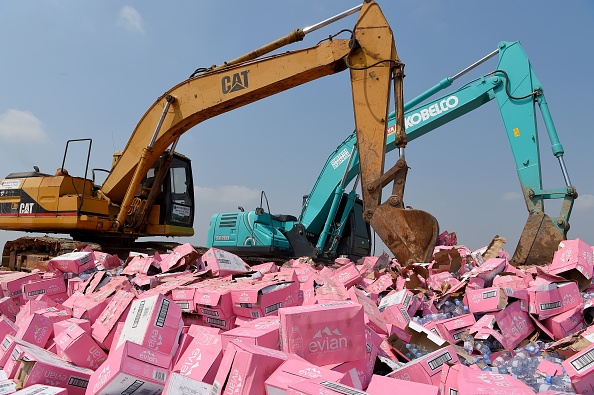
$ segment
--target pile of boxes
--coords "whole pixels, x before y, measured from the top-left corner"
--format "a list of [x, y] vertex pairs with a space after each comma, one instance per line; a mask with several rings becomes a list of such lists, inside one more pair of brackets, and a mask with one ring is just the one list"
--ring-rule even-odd
[[306, 257], [279, 265], [269, 262], [251, 267], [232, 253], [212, 248], [201, 256], [187, 243], [166, 254], [129, 256], [124, 263], [119, 258], [87, 249], [50, 259], [47, 272], [0, 272], [0, 394], [141, 395], [354, 394], [379, 395], [412, 391], [417, 395], [478, 394], [535, 394], [535, 389], [514, 372], [502, 372], [502, 360], [523, 354], [530, 347], [531, 355], [563, 357], [560, 363], [543, 360], [535, 371], [546, 390], [557, 377], [568, 377], [572, 387], [564, 390], [590, 395], [594, 386], [594, 325], [593, 248], [579, 239], [562, 241], [552, 261], [537, 267], [512, 267], [504, 250], [489, 258], [463, 246], [437, 246], [432, 264], [402, 265], [385, 254], [353, 262], [341, 257], [331, 265], [317, 263]]

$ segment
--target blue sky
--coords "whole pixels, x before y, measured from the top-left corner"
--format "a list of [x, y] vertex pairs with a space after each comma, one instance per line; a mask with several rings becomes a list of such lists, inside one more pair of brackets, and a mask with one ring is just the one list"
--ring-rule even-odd
[[[221, 63], [248, 52], [296, 29], [309, 26], [359, 4], [355, 1], [209, 1], [52, 1], [6, 1], [0, 3], [0, 30], [3, 54], [0, 66], [0, 170], [0, 177], [12, 172], [32, 170], [33, 164], [50, 173], [60, 166], [66, 139], [93, 138], [91, 168], [110, 168], [113, 150], [121, 150], [145, 110], [166, 90], [187, 78], [195, 69]], [[406, 65], [405, 99], [409, 99], [496, 49], [500, 40], [521, 42], [543, 87], [565, 154], [565, 161], [572, 181], [580, 195], [574, 207], [569, 238], [580, 238], [594, 246], [594, 184], [591, 161], [594, 144], [591, 96], [591, 67], [594, 57], [588, 42], [594, 35], [594, 3], [585, 0], [563, 3], [546, 0], [483, 2], [469, 1], [379, 1], [394, 32], [399, 56]], [[192, 158], [197, 201], [196, 236], [178, 240], [203, 246], [211, 214], [236, 210], [238, 204], [250, 210], [258, 205], [261, 190], [265, 190], [273, 213], [299, 214], [303, 194], [308, 194], [328, 156], [354, 128], [348, 72], [318, 80], [204, 122], [183, 135], [177, 150]], [[408, 173], [405, 203], [433, 214], [439, 221], [441, 230], [456, 231], [459, 242], [474, 250], [485, 245], [497, 234], [509, 239], [505, 249], [513, 252], [527, 216], [509, 146], [495, 101], [409, 144], [407, 149]], [[545, 135], [540, 136], [544, 188], [563, 188], [564, 182]], [[353, 28], [355, 15], [313, 33], [284, 50], [305, 48], [344, 28]], [[66, 166], [72, 174], [83, 176], [85, 155], [82, 149], [70, 155]], [[496, 61], [492, 59], [452, 88], [495, 69]], [[0, 242], [20, 236], [14, 232], [1, 232]], [[556, 217], [560, 208], [551, 203], [546, 211]], [[395, 156], [388, 156], [388, 164], [396, 160]]]

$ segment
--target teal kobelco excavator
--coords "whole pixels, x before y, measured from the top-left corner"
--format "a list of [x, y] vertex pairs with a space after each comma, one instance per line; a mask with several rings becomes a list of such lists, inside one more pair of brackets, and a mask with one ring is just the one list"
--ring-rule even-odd
[[[515, 265], [540, 265], [549, 263], [560, 241], [566, 239], [571, 211], [578, 192], [571, 183], [563, 158], [564, 151], [556, 132], [541, 84], [534, 73], [530, 62], [519, 42], [501, 42], [497, 49], [455, 75], [444, 79], [427, 91], [404, 105], [404, 119], [407, 141], [411, 141], [495, 99], [499, 108], [515, 161], [521, 189], [528, 211], [528, 219], [511, 261]], [[370, 224], [364, 220], [362, 203], [356, 192], [359, 170], [359, 157], [357, 149], [357, 137], [354, 132], [330, 155], [311, 192], [305, 196], [300, 216], [273, 214], [263, 208], [263, 192], [260, 206], [253, 211], [218, 213], [211, 217], [207, 246], [223, 249], [245, 257], [309, 257], [330, 260], [343, 255], [355, 260], [370, 254], [372, 246]], [[565, 186], [555, 189], [543, 189], [535, 106], [538, 105], [551, 144], [552, 154], [558, 159]], [[438, 92], [450, 86], [455, 80], [496, 55], [500, 55], [497, 68], [481, 77], [467, 83], [459, 89], [436, 99], [432, 99]], [[390, 199], [398, 207], [405, 207], [402, 199], [407, 168], [405, 163], [401, 163]], [[398, 147], [394, 131], [395, 114], [391, 112], [388, 123], [386, 145], [386, 153]], [[557, 217], [551, 217], [545, 213], [544, 202], [550, 199], [562, 199], [561, 211]], [[406, 223], [392, 225], [405, 231]], [[352, 189], [347, 192], [347, 187], [354, 181]], [[432, 246], [428, 244], [427, 252], [432, 253]]]

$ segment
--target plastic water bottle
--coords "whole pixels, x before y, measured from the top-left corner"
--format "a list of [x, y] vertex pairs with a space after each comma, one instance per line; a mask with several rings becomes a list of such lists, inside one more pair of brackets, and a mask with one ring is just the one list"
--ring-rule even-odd
[[425, 348], [423, 346], [410, 344], [406, 344], [406, 348], [411, 351], [410, 352], [410, 353], [414, 360], [414, 358], [418, 358], [423, 356], [429, 353], [429, 351]]
[[551, 378], [551, 387], [550, 389], [558, 391], [569, 392], [575, 392], [572, 386], [571, 381], [571, 380], [567, 374], [563, 374], [561, 375], [555, 376]]
[[489, 354], [484, 354], [483, 357], [484, 362], [489, 365], [491, 365], [492, 361], [490, 359]]
[[492, 353], [491, 349], [489, 347], [486, 343], [482, 341], [477, 341], [479, 342], [475, 342], [474, 347], [476, 351], [483, 355], [487, 354], [487, 355]]
[[464, 332], [461, 337], [463, 341], [464, 342], [463, 347], [467, 354], [471, 355], [474, 349], [474, 337], [467, 332]]
[[459, 299], [455, 299], [454, 304], [454, 306], [452, 312], [453, 316], [458, 316], [463, 315], [468, 313], [468, 307], [464, 305], [463, 304]]

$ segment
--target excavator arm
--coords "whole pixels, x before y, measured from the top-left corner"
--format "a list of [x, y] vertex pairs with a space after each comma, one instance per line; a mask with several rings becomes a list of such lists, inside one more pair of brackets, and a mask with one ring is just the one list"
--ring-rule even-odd
[[[407, 140], [412, 141], [496, 99], [514, 159], [521, 188], [529, 215], [527, 222], [511, 261], [517, 265], [539, 265], [549, 262], [560, 241], [565, 239], [569, 226], [569, 219], [577, 192], [571, 182], [563, 160], [564, 150], [560, 142], [547, 104], [542, 86], [536, 76], [529, 60], [520, 43], [516, 42], [500, 42], [497, 50], [455, 76], [446, 78], [425, 92], [405, 104], [404, 118]], [[348, 184], [359, 175], [359, 153], [351, 148], [356, 145], [357, 136], [353, 134], [346, 139], [329, 158], [304, 205], [300, 220], [301, 225], [309, 232], [319, 235], [328, 217], [331, 222], [335, 215], [330, 208], [337, 187]], [[558, 159], [565, 186], [553, 189], [543, 189], [536, 111], [537, 104], [540, 110], [553, 155]], [[440, 91], [450, 86], [454, 80], [498, 53], [499, 61], [495, 70], [443, 96], [426, 101]], [[391, 113], [388, 121], [386, 152], [390, 152], [397, 148], [396, 113]], [[563, 199], [559, 216], [551, 218], [545, 213], [545, 200]], [[348, 158], [352, 151], [353, 158], [338, 162], [338, 158]]]
[[[350, 40], [330, 39], [313, 47], [266, 57], [262, 55], [285, 44], [300, 40], [304, 34], [292, 32], [291, 38], [279, 40], [224, 65], [213, 68], [174, 87], [164, 94], [149, 108], [136, 127], [122, 154], [98, 192], [121, 208], [111, 226], [124, 232], [134, 196], [147, 172], [163, 152], [193, 126], [213, 117], [316, 79], [350, 69], [356, 130], [360, 156], [361, 180], [364, 192], [365, 217], [395, 255], [404, 261], [426, 261], [432, 252], [437, 235], [437, 221], [428, 214], [415, 209], [413, 215], [423, 219], [421, 228], [416, 223], [394, 236], [393, 224], [404, 224], [405, 220], [396, 217], [406, 211], [399, 206], [381, 204], [381, 189], [395, 178], [393, 172], [384, 173], [385, 143], [390, 91], [394, 90], [396, 113], [403, 115], [402, 87], [403, 67], [397, 55], [392, 32], [379, 6], [373, 0], [366, 0], [362, 7]], [[399, 252], [399, 246], [410, 242], [419, 244], [416, 235], [430, 233], [412, 257], [408, 247]], [[403, 116], [397, 118], [400, 137], [405, 137]]]

